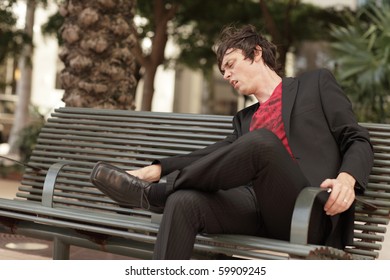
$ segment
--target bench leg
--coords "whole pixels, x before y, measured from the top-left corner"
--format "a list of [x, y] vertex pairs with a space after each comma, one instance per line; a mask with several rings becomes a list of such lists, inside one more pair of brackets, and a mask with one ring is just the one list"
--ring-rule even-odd
[[60, 239], [56, 237], [55, 237], [53, 241], [53, 260], [68, 260], [70, 256], [70, 245], [65, 243]]

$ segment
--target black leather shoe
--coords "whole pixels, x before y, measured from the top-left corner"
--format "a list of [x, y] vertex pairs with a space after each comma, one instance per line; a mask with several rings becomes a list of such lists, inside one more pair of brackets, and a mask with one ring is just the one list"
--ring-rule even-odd
[[112, 199], [122, 205], [127, 206], [138, 207], [149, 210], [156, 213], [162, 213], [164, 208], [150, 205], [148, 198], [148, 194], [150, 190], [151, 183], [142, 180], [113, 165], [99, 161], [94, 167], [90, 176], [90, 180], [94, 186], [96, 186], [99, 190]]

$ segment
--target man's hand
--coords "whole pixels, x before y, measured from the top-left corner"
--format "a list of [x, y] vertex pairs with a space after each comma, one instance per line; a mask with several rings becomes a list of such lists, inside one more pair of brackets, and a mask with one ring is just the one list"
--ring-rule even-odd
[[348, 173], [343, 172], [338, 175], [337, 179], [327, 179], [319, 186], [322, 188], [326, 188], [330, 189], [330, 195], [324, 207], [324, 211], [326, 211], [326, 214], [332, 216], [340, 213], [346, 211], [350, 207], [353, 202], [355, 198], [355, 193], [354, 188], [356, 180]]
[[156, 182], [160, 180], [161, 176], [161, 170], [162, 172], [161, 165], [159, 164], [154, 164], [142, 168], [140, 169], [129, 171], [127, 171], [128, 173], [141, 179], [150, 182]]

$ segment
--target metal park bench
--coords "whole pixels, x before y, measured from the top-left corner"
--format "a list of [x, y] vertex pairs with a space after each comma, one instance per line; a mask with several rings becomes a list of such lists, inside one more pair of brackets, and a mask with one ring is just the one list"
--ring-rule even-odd
[[[122, 207], [98, 191], [89, 181], [90, 172], [95, 163], [102, 160], [128, 170], [148, 165], [154, 159], [186, 153], [203, 147], [224, 138], [232, 129], [231, 124], [232, 116], [226, 116], [143, 112], [65, 107], [55, 110], [41, 131], [36, 145], [18, 190], [16, 199], [0, 199], [0, 232], [16, 234], [53, 241], [53, 259], [68, 259], [70, 246], [78, 246], [143, 259], [151, 259], [161, 216], [144, 210]], [[329, 247], [307, 244], [307, 226], [312, 201], [318, 192], [318, 188], [306, 188], [298, 199], [293, 217], [290, 242], [250, 236], [234, 235], [197, 235], [193, 258], [203, 259], [208, 258], [307, 259], [376, 259], [379, 253], [389, 219], [390, 203], [390, 125], [374, 124], [362, 124], [370, 130], [372, 142], [375, 148], [375, 164], [370, 177], [368, 188], [363, 198], [371, 207], [358, 202], [355, 221], [355, 236], [354, 245], [343, 251]]]

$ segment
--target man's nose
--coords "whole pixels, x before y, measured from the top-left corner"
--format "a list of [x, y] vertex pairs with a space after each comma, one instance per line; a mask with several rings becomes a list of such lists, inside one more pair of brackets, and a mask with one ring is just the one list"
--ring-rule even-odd
[[229, 79], [231, 75], [229, 71], [225, 71], [223, 77], [225, 80], [229, 80]]

